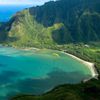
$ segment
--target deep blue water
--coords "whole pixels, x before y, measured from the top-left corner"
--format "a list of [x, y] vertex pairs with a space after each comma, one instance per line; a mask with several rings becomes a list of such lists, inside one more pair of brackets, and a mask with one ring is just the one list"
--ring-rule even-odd
[[26, 5], [20, 6], [16, 5], [18, 6], [11, 5], [13, 6], [7, 5], [0, 5], [0, 22], [5, 22], [9, 20], [15, 13], [24, 9], [30, 7], [30, 5]]

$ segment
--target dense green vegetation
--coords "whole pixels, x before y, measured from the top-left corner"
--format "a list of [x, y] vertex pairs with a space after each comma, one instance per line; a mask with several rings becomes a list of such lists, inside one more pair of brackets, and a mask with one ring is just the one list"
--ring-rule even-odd
[[98, 0], [57, 0], [56, 2], [52, 1], [49, 2], [42, 6], [33, 7], [17, 13], [17, 14], [13, 16], [9, 22], [3, 25], [1, 25], [0, 30], [0, 37], [2, 37], [2, 33], [4, 37], [3, 39], [1, 38], [0, 40], [2, 41], [6, 41], [9, 45], [20, 46], [32, 46], [41, 45], [43, 46], [48, 45], [63, 44], [83, 42], [98, 41], [100, 41], [100, 29], [99, 31], [100, 25], [100, 1]]

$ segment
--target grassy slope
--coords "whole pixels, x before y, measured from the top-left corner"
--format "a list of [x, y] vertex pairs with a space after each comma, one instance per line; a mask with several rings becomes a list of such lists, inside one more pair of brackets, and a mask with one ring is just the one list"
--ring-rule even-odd
[[[50, 35], [50, 34], [45, 35], [45, 30], [46, 30], [43, 26], [43, 25], [37, 23], [34, 19], [29, 13], [28, 9], [26, 10], [25, 10], [17, 15], [18, 17], [17, 21], [14, 22], [11, 28], [11, 29], [8, 34], [9, 35], [9, 39], [7, 40], [11, 41], [16, 38], [16, 41], [10, 42], [10, 45], [17, 46], [22, 46], [20, 47], [25, 46], [33, 46], [33, 44], [36, 45], [42, 44], [41, 43], [41, 40], [43, 40], [42, 43], [43, 42], [45, 41], [43, 39], [46, 37], [49, 39], [49, 43], [51, 41], [52, 43], [52, 39]], [[42, 38], [41, 36], [42, 33]], [[17, 33], [16, 31], [17, 29]]]
[[[42, 47], [48, 45], [46, 46], [52, 45], [56, 45], [57, 43], [55, 41], [63, 42], [62, 38], [61, 37], [62, 34], [65, 33], [64, 39], [65, 37], [68, 42], [71, 38], [66, 27], [65, 28], [64, 24], [60, 23], [54, 24], [53, 26], [47, 27], [47, 28], [43, 26], [43, 25], [39, 23], [35, 20], [34, 16], [33, 16], [29, 13], [29, 9], [27, 9], [23, 11], [18, 13], [12, 18], [15, 21], [11, 22], [11, 24], [8, 33], [8, 35], [5, 43], [5, 40], [4, 43], [6, 45], [21, 47], [28, 47], [37, 46]], [[52, 35], [54, 34], [55, 36]], [[53, 38], [54, 36], [54, 40]]]

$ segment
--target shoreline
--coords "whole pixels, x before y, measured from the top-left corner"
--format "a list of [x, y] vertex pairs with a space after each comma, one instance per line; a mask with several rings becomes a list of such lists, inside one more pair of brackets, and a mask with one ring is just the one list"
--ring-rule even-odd
[[[73, 58], [74, 59], [78, 60], [79, 61], [85, 65], [87, 66], [85, 67], [89, 67], [87, 68], [91, 71], [92, 77], [91, 77], [88, 79], [83, 80], [83, 82], [85, 82], [93, 78], [96, 79], [98, 79], [99, 74], [98, 73], [95, 67], [95, 64], [91, 62], [86, 61], [72, 54], [68, 53], [64, 51], [55, 50], [58, 51], [67, 55]], [[31, 48], [23, 48], [23, 50], [41, 50], [41, 49], [33, 47]]]
[[[62, 50], [62, 51], [59, 50], [55, 50], [55, 51], [58, 51], [60, 52], [63, 53], [73, 58], [73, 59], [75, 59], [79, 61], [85, 65], [89, 68], [89, 70], [91, 71], [91, 73], [92, 74], [90, 78], [83, 80], [83, 82], [86, 82], [92, 79], [93, 77], [94, 79], [98, 79], [99, 74], [96, 69], [96, 71], [95, 64], [91, 62], [86, 61], [70, 53], [68, 53]], [[29, 50], [35, 50], [38, 51], [38, 50], [42, 50], [38, 48], [35, 48], [35, 47], [30, 47], [30, 48], [26, 47], [25, 48], [17, 48], [17, 47], [14, 47], [12, 46], [13, 48], [20, 49], [20, 50], [26, 50], [26, 51], [29, 51]], [[47, 50], [54, 50], [54, 49], [47, 49]], [[46, 49], [46, 48], [45, 48]]]
[[99, 74], [98, 73], [95, 67], [95, 64], [91, 62], [89, 62], [77, 57], [78, 56], [73, 55], [69, 53], [61, 51], [63, 52], [61, 53], [63, 53], [79, 61], [85, 65], [90, 69], [92, 76], [91, 78], [83, 80], [83, 82], [85, 82], [93, 78], [98, 79]]

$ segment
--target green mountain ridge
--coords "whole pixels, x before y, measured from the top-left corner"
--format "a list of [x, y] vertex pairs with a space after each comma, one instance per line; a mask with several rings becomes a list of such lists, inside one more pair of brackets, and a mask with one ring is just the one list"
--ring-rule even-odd
[[0, 40], [7, 43], [11, 45], [20, 46], [32, 46], [41, 45], [39, 46], [51, 45], [72, 43], [83, 42], [100, 41], [100, 29], [99, 31], [100, 25], [100, 1], [98, 0], [59, 0], [57, 1], [51, 1], [47, 3], [46, 3], [42, 6], [32, 7], [19, 12], [12, 17], [10, 21], [3, 25], [0, 25], [0, 35], [1, 39]]

